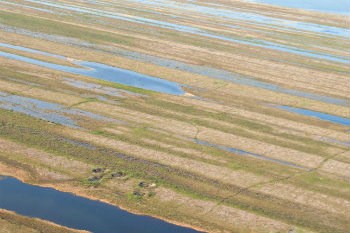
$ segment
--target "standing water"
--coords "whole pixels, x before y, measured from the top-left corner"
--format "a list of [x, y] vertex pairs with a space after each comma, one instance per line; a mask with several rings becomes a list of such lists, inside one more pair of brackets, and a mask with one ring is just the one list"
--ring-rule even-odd
[[76, 229], [80, 229], [90, 231], [96, 233], [186, 233], [195, 233], [199, 231], [188, 228], [175, 225], [152, 217], [133, 214], [111, 205], [105, 203], [76, 196], [70, 193], [61, 192], [51, 188], [45, 188], [26, 184], [14, 178], [8, 177], [0, 176], [0, 208], [9, 210], [25, 216], [34, 217], [50, 221], [55, 223], [61, 225]]

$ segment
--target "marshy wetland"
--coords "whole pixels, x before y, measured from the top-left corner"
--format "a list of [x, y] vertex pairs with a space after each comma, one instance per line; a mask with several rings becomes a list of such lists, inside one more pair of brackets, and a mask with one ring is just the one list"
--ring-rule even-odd
[[215, 0], [185, 1], [106, 0], [100, 1], [0, 0], [0, 232], [36, 233], [81, 232], [294, 232], [345, 233], [350, 227], [350, 154], [349, 23], [347, 12], [325, 0], [311, 6], [305, 1], [251, 1]]

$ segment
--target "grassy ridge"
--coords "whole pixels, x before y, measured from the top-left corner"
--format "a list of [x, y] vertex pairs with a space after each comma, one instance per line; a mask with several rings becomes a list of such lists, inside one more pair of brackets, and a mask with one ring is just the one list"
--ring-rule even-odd
[[[61, 11], [50, 13], [4, 4], [6, 10], [0, 10], [0, 23], [5, 29], [0, 35], [4, 42], [56, 53], [79, 60], [94, 61], [181, 83], [186, 92], [185, 96], [172, 96], [109, 82], [42, 68], [3, 58], [0, 73], [1, 90], [7, 93], [60, 104], [62, 110], [89, 111], [107, 118], [111, 121], [69, 113], [63, 113], [81, 128], [71, 128], [37, 119], [15, 112], [0, 109], [0, 145], [4, 150], [0, 155], [0, 165], [28, 183], [51, 186], [61, 190], [109, 202], [127, 209], [191, 225], [215, 232], [286, 232], [291, 229], [325, 233], [344, 233], [350, 228], [350, 223], [346, 210], [350, 202], [350, 187], [345, 172], [349, 165], [345, 146], [338, 145], [330, 140], [347, 141], [348, 127], [272, 108], [269, 104], [293, 106], [347, 117], [346, 107], [244, 85], [206, 77], [207, 68], [219, 69], [290, 89], [343, 99], [347, 96], [344, 74], [350, 69], [343, 64], [262, 47], [261, 40], [341, 56], [346, 53], [339, 48], [349, 45], [349, 41], [340, 37], [306, 30], [294, 30], [292, 25], [272, 25], [268, 22], [246, 21], [203, 12], [181, 9], [171, 12], [168, 4], [158, 8], [152, 4], [144, 8], [142, 3], [121, 2], [108, 8], [109, 11], [134, 17], [141, 17], [199, 28], [210, 33], [248, 41], [254, 40], [260, 46], [251, 46], [188, 32], [181, 33], [176, 29], [97, 16], [93, 14]], [[264, 7], [258, 4], [219, 2], [241, 12], [262, 14], [281, 19], [289, 18], [295, 23], [310, 21], [323, 25], [331, 24], [342, 25], [346, 18], [306, 12]], [[220, 149], [194, 143], [193, 137], [210, 143], [231, 146], [265, 156], [295, 163], [313, 169], [305, 170], [249, 156], [243, 156]], [[91, 88], [82, 88], [69, 84], [69, 80], [101, 85]], [[99, 3], [85, 2], [75, 3], [79, 6], [107, 10]], [[6, 216], [6, 223], [27, 224], [27, 220]], [[41, 59], [46, 57], [24, 52], [24, 55]], [[139, 182], [154, 183], [151, 188], [142, 186]], [[46, 232], [40, 225], [27, 227]], [[210, 2], [192, 2], [188, 4], [206, 5]], [[27, 105], [31, 111], [38, 110], [36, 105]], [[124, 96], [108, 95], [111, 90]], [[181, 67], [178, 62], [188, 63], [189, 67]], [[200, 69], [202, 75], [197, 75], [192, 69]], [[152, 56], [166, 59], [150, 61]], [[103, 168], [101, 172], [94, 172], [91, 168]], [[15, 28], [13, 32], [6, 31], [6, 26]], [[22, 3], [37, 7], [41, 4]]]
[[76, 38], [90, 42], [97, 43], [106, 43], [110, 42], [113, 43], [127, 45], [131, 45], [133, 40], [131, 37], [116, 34], [98, 30], [90, 29], [87, 27], [78, 26], [62, 22], [51, 20], [9, 12], [4, 11], [0, 11], [0, 23], [6, 25], [20, 28], [24, 28], [31, 31], [63, 36]]
[[[157, 183], [157, 184], [174, 189], [181, 193], [205, 200], [212, 200], [216, 201], [225, 200], [224, 203], [230, 206], [251, 211], [266, 216], [282, 220], [290, 223], [324, 232], [342, 232], [342, 226], [346, 227], [346, 220], [320, 210], [268, 196], [247, 190], [243, 191], [240, 195], [234, 195], [227, 197], [225, 193], [217, 193], [217, 189], [225, 190], [229, 193], [237, 193], [242, 192], [240, 188], [229, 185], [224, 185], [217, 181], [209, 180], [181, 170], [172, 168], [152, 162], [134, 158], [133, 156], [122, 154], [119, 152], [104, 148], [88, 149], [85, 142], [82, 142], [80, 147], [64, 141], [71, 140], [63, 135], [58, 135], [52, 132], [50, 128], [55, 127], [42, 122], [20, 114], [12, 113], [8, 111], [0, 110], [1, 120], [1, 137], [9, 138], [47, 151], [79, 160], [98, 166], [105, 167], [113, 171], [117, 171], [121, 169], [126, 172], [129, 176]], [[331, 222], [337, 222], [337, 226], [329, 224]], [[68, 140], [62, 140], [63, 137]]]

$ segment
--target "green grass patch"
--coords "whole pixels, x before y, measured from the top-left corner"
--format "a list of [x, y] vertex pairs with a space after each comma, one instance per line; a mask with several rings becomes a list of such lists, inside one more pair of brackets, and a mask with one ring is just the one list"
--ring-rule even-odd
[[82, 40], [94, 43], [104, 43], [108, 42], [125, 45], [133, 45], [133, 38], [126, 36], [116, 34], [98, 30], [91, 29], [87, 27], [78, 26], [67, 23], [25, 15], [12, 12], [0, 11], [0, 23], [6, 25], [15, 27], [22, 28], [35, 32], [39, 32], [49, 34], [59, 35], [63, 36], [76, 38]]

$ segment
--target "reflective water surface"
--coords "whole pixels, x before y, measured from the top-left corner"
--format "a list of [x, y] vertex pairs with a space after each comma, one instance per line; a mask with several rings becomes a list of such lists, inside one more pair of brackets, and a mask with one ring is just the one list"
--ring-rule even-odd
[[[169, 94], [182, 95], [184, 92], [179, 84], [169, 81], [144, 75], [131, 71], [125, 70], [118, 68], [104, 65], [99, 63], [74, 61], [74, 64], [84, 66], [81, 68], [59, 65], [38, 60], [18, 55], [0, 51], [0, 56], [46, 67], [51, 69], [73, 73], [124, 84], [137, 87]], [[261, 81], [249, 77], [223, 70], [202, 66], [194, 65], [172, 60], [122, 50], [118, 49], [116, 54], [140, 61], [153, 63], [153, 64], [180, 70], [210, 77], [224, 80], [240, 84], [269, 90], [319, 101], [344, 106], [349, 106], [349, 102], [344, 99], [336, 98], [317, 94], [298, 90], [288, 89], [275, 84]], [[20, 46], [16, 46], [8, 44], [0, 43], [0, 47], [4, 47], [53, 57], [61, 59], [66, 59], [64, 56], [48, 53]]]
[[350, 1], [348, 0], [335, 0], [337, 1], [331, 0], [250, 0], [253, 2], [259, 2], [269, 4], [278, 5], [286, 7], [297, 8], [308, 10], [312, 10], [325, 12], [332, 13], [345, 14], [349, 14], [350, 12]]
[[276, 107], [290, 112], [291, 112], [299, 114], [316, 118], [327, 121], [347, 126], [350, 126], [350, 118], [347, 118], [329, 114], [305, 109], [288, 106], [278, 106]]
[[51, 221], [61, 225], [77, 229], [82, 229], [97, 233], [194, 233], [198, 231], [168, 223], [158, 219], [147, 216], [133, 214], [108, 204], [76, 196], [70, 193], [61, 192], [50, 188], [45, 188], [26, 184], [14, 178], [8, 177], [0, 176], [0, 208], [14, 211], [19, 214], [31, 217], [35, 217]]
[[[138, 73], [133, 71], [111, 66], [104, 64], [94, 62], [71, 60], [72, 63], [81, 67], [76, 67], [56, 64], [10, 53], [0, 51], [0, 56], [3, 57], [41, 66], [47, 68], [60, 71], [69, 72], [67, 73], [77, 74], [99, 79], [118, 83], [129, 86], [135, 87], [167, 94], [180, 95], [184, 94], [184, 92], [179, 84], [167, 80]], [[27, 48], [1, 43], [0, 47], [6, 47], [19, 50], [53, 57], [68, 60], [63, 56], [58, 55]]]

